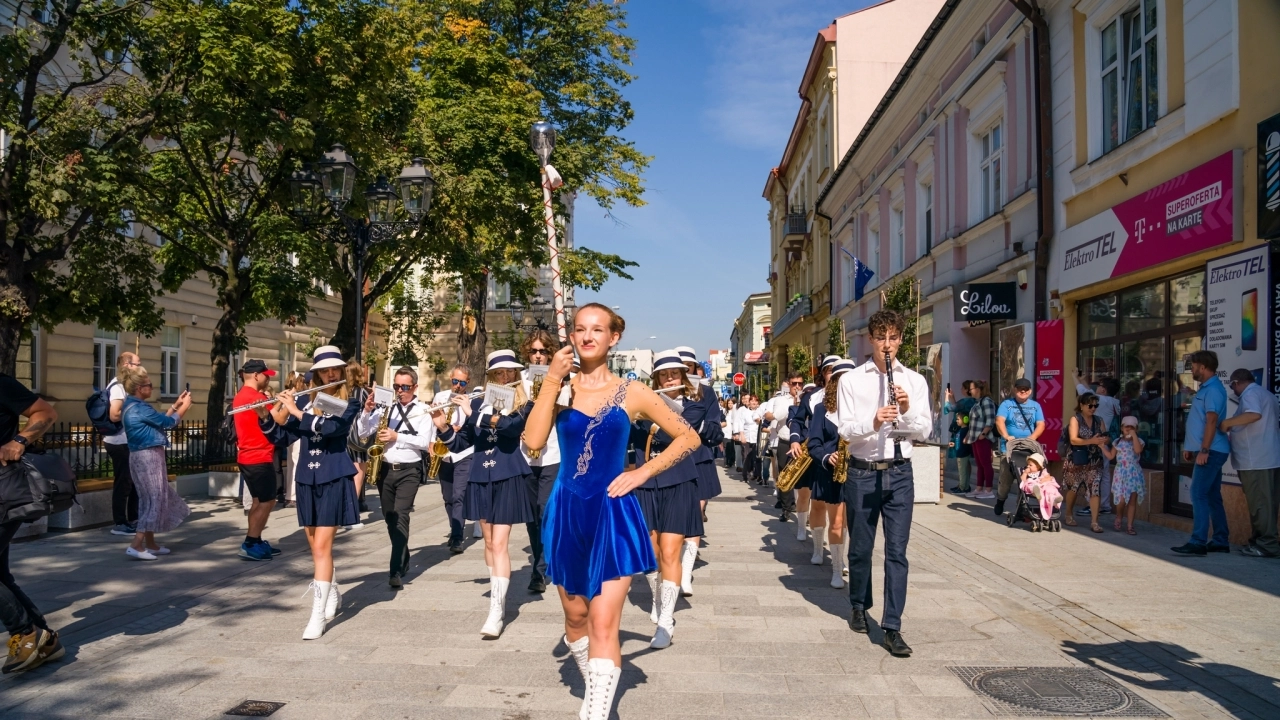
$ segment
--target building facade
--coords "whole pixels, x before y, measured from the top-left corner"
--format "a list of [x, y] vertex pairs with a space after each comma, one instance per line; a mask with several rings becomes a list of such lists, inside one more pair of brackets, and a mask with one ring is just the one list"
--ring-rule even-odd
[[[762, 196], [769, 202], [770, 248], [769, 276], [773, 306], [777, 311], [772, 333], [780, 370], [790, 371], [789, 347], [804, 346], [809, 357], [819, 356], [828, 349], [826, 321], [831, 312], [833, 293], [833, 248], [830, 222], [817, 207], [817, 198], [834, 173], [836, 167], [908, 57], [911, 48], [936, 13], [943, 0], [890, 0], [838, 18], [817, 34], [798, 89], [800, 106], [779, 165], [770, 171]], [[813, 368], [800, 368], [806, 375]]]
[[760, 383], [772, 382], [770, 367], [775, 357], [771, 351], [772, 319], [771, 309], [772, 292], [761, 292], [749, 295], [743, 303], [741, 312], [730, 335], [731, 375], [742, 371], [748, 378], [748, 388]]

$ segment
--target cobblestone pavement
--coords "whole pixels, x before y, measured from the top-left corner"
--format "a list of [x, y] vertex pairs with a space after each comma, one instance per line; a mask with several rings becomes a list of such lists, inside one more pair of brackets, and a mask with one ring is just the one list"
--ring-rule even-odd
[[[1280, 563], [1234, 556], [1176, 559], [1166, 552], [1181, 536], [1144, 524], [1137, 538], [1110, 531], [1100, 536], [1070, 528], [1057, 535], [1006, 528], [987, 507], [948, 495], [941, 506], [917, 505], [910, 553], [911, 577], [903, 634], [916, 651], [910, 659], [891, 658], [870, 638], [848, 631], [846, 591], [829, 588], [830, 568], [809, 565], [810, 545], [795, 540], [795, 524], [778, 522], [767, 494], [726, 477], [725, 495], [713, 502], [694, 596], [679, 603], [674, 645], [664, 651], [649, 650], [648, 588], [636, 582], [622, 623], [624, 670], [616, 716], [623, 718], [901, 717], [946, 718], [1008, 716], [1007, 708], [981, 697], [960, 679], [959, 667], [1095, 667], [1173, 718], [1280, 718]], [[309, 610], [309, 556], [291, 510], [276, 511], [266, 535], [286, 551], [272, 563], [249, 563], [234, 557], [243, 532], [243, 513], [229, 501], [200, 501], [185, 526], [163, 538], [174, 553], [152, 564], [126, 560], [123, 540], [100, 530], [50, 536], [13, 546], [13, 572], [64, 635], [68, 657], [30, 673], [0, 679], [0, 716], [18, 718], [212, 718], [249, 698], [287, 703], [272, 718], [422, 718], [530, 720], [575, 718], [583, 687], [561, 641], [562, 619], [555, 595], [527, 595], [526, 536], [522, 527], [512, 533], [513, 577], [506, 632], [494, 642], [478, 636], [489, 604], [482, 548], [471, 540], [464, 555], [449, 556], [438, 488], [422, 487], [413, 521], [413, 568], [405, 589], [396, 594], [385, 585], [388, 542], [380, 521], [341, 536], [335, 547], [345, 607], [320, 641], [300, 640]]]

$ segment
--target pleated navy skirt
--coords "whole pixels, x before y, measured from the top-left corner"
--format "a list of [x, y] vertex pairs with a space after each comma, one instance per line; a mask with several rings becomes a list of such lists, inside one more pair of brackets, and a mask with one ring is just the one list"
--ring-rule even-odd
[[465, 519], [474, 521], [482, 520], [492, 524], [513, 525], [532, 522], [538, 518], [534, 505], [536, 498], [530, 491], [530, 480], [528, 475], [521, 475], [502, 480], [482, 483], [471, 481], [467, 484], [464, 502]]
[[353, 477], [349, 476], [321, 484], [314, 485], [296, 484], [296, 509], [299, 525], [303, 527], [337, 527], [356, 524], [360, 521]]
[[647, 525], [651, 532], [676, 534], [686, 537], [701, 537], [704, 533], [697, 481], [689, 481], [655, 489], [641, 487], [633, 491], [638, 500]]
[[695, 463], [699, 476], [697, 483], [699, 500], [707, 500], [719, 496], [722, 492], [720, 480], [715, 465], [714, 458], [703, 462]]
[[812, 499], [826, 503], [835, 504], [843, 502], [842, 497], [843, 486], [832, 479], [832, 474], [821, 469], [813, 475], [811, 494]]

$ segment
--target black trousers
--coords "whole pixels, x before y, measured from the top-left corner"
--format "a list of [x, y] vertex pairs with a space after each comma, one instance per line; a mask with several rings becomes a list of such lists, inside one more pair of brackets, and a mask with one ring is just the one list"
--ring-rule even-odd
[[129, 466], [129, 450], [127, 444], [114, 444], [104, 443], [107, 453], [112, 461], [114, 475], [112, 493], [112, 507], [113, 521], [115, 525], [134, 525], [138, 516], [138, 497], [132, 481]]
[[543, 558], [543, 545], [541, 535], [541, 520], [558, 472], [559, 464], [544, 466], [531, 466], [528, 484], [529, 492], [534, 501], [537, 520], [525, 524], [530, 540], [532, 573], [531, 582], [538, 579], [545, 580], [546, 564]]
[[[796, 502], [795, 489], [784, 492], [778, 491], [778, 506], [785, 511], [790, 512], [794, 512], [796, 508]], [[784, 449], [784, 443], [780, 442], [775, 451], [775, 453], [778, 463], [777, 475], [780, 477], [784, 468], [790, 463], [792, 459]], [[789, 443], [785, 445], [786, 450], [790, 450]]]
[[758, 456], [757, 447], [756, 443], [744, 443], [745, 454], [743, 465], [743, 479], [748, 480], [760, 477], [760, 460]]
[[410, 516], [423, 474], [423, 468], [421, 463], [406, 464], [397, 469], [392, 468], [390, 463], [384, 462], [382, 476], [378, 484], [381, 506], [391, 544], [390, 575], [406, 575], [409, 565], [409, 550]]
[[33, 626], [49, 629], [46, 621], [33, 602], [19, 587], [9, 568], [10, 543], [21, 525], [21, 521], [14, 521], [0, 525], [0, 621], [11, 634], [30, 632]]
[[735, 468], [735, 453], [737, 443], [731, 439], [727, 439], [724, 443], [724, 463], [725, 467], [731, 469]]
[[873, 605], [871, 572], [877, 525], [883, 516], [885, 547], [884, 610], [880, 626], [886, 629], [900, 630], [907, 589], [908, 565], [906, 554], [913, 514], [914, 488], [912, 467], [909, 463], [883, 471], [860, 470], [850, 466], [841, 496], [846, 505], [846, 517], [849, 534], [848, 562], [850, 603], [854, 609], [869, 610]]
[[440, 462], [439, 479], [444, 505], [450, 526], [449, 543], [462, 543], [465, 521], [463, 503], [473, 456], [468, 456], [455, 462]]

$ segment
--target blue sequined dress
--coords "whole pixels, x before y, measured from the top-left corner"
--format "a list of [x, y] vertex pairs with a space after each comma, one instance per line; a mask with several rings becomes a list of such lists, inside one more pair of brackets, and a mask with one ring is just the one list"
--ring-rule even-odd
[[548, 579], [569, 594], [592, 598], [599, 594], [604, 581], [652, 571], [657, 568], [648, 530], [637, 498], [632, 493], [615, 499], [608, 496], [607, 487], [624, 471], [630, 431], [630, 419], [624, 406], [627, 383], [623, 383], [612, 398], [593, 417], [571, 408], [562, 410], [555, 421], [562, 455], [559, 472], [544, 512], [542, 534]]

